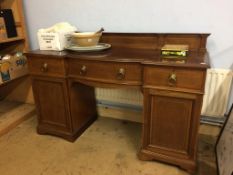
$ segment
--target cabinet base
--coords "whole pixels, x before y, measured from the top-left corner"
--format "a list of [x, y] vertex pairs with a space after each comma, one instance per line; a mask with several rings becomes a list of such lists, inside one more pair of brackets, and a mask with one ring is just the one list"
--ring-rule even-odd
[[87, 122], [79, 129], [75, 132], [67, 132], [61, 131], [54, 129], [51, 128], [53, 127], [46, 127], [39, 125], [37, 127], [37, 133], [43, 135], [51, 135], [60, 137], [68, 141], [73, 142], [90, 126], [97, 118], [97, 115], [96, 115]]
[[140, 150], [140, 152], [138, 154], [139, 159], [142, 160], [146, 161], [150, 161], [154, 160], [159, 161], [173, 165], [175, 165], [181, 168], [182, 169], [186, 170], [188, 173], [193, 174], [196, 172], [196, 161], [188, 159], [182, 159], [169, 156], [160, 154], [159, 153], [155, 153], [147, 150]]

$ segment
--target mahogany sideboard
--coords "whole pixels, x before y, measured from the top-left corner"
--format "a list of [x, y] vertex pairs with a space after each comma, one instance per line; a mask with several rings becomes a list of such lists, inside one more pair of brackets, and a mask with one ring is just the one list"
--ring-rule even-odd
[[[171, 34], [163, 33], [159, 34], [153, 33], [148, 34], [132, 33], [104, 33], [100, 42], [112, 44], [111, 49], [105, 51], [86, 53], [81, 53], [64, 51], [60, 52], [52, 51], [32, 51], [27, 53], [34, 96], [38, 114], [38, 125], [37, 130], [39, 134], [49, 134], [62, 137], [70, 141], [74, 141], [97, 117], [96, 102], [95, 98], [94, 87], [127, 88], [140, 88], [144, 97], [141, 147], [138, 154], [141, 160], [157, 160], [178, 166], [190, 172], [195, 172], [196, 167], [198, 132], [200, 115], [204, 90], [206, 71], [209, 66], [208, 59], [208, 53], [206, 49], [206, 42], [209, 34]], [[185, 44], [189, 45], [189, 52], [185, 62], [164, 60], [160, 55], [160, 49], [165, 44]]]

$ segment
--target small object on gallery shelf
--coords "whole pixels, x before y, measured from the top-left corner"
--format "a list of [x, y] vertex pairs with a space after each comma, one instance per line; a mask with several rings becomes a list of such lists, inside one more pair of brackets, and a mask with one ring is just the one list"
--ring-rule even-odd
[[202, 62], [199, 64], [205, 65], [207, 63]]
[[176, 59], [171, 59], [171, 57], [169, 58], [163, 58], [162, 61], [164, 63], [168, 62], [171, 63], [183, 64], [187, 62], [185, 61], [187, 60], [181, 59], [174, 58]]
[[182, 60], [186, 59], [188, 52], [189, 47], [188, 45], [172, 44], [165, 44], [161, 49], [161, 55], [163, 58], [179, 60]]

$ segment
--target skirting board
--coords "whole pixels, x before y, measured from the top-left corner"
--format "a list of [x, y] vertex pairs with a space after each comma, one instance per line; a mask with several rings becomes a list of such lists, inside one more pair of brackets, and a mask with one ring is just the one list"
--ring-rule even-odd
[[98, 112], [99, 116], [113, 118], [117, 119], [126, 120], [130, 121], [137, 122], [141, 123], [142, 121], [142, 111], [132, 110], [133, 109], [119, 108], [111, 108], [102, 106], [98, 106]]
[[[98, 105], [98, 112], [99, 116], [104, 117], [114, 118], [117, 119], [131, 121], [135, 122], [142, 123], [142, 111], [138, 110], [129, 109], [125, 108], [115, 108], [107, 107], [102, 105]], [[208, 135], [210, 135], [216, 137], [218, 136], [220, 131], [220, 127], [207, 124], [200, 124], [199, 130], [199, 134]]]

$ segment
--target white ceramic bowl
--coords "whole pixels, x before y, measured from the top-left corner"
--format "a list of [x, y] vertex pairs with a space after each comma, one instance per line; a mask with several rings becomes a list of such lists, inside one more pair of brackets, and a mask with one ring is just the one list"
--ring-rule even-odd
[[73, 44], [83, 47], [94, 46], [98, 44], [101, 36], [102, 36], [102, 31], [101, 33], [91, 32], [76, 32], [78, 33], [74, 33], [71, 35]]

